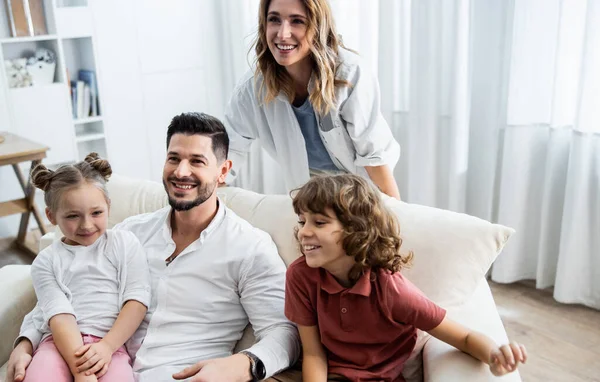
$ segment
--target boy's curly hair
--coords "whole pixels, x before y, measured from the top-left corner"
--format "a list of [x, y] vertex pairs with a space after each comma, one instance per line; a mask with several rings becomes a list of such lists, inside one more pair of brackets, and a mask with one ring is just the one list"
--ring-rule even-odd
[[413, 253], [401, 254], [400, 250], [402, 242], [400, 235], [400, 226], [395, 216], [384, 204], [377, 190], [363, 178], [355, 175], [344, 174], [342, 175], [320, 176], [311, 178], [305, 185], [291, 192], [293, 200], [293, 207], [296, 214], [307, 212], [325, 214], [326, 208], [331, 208], [344, 228], [342, 235], [342, 246], [346, 254], [354, 258], [356, 263], [350, 271], [349, 276], [350, 282], [355, 283], [366, 269], [376, 270], [381, 269], [397, 272], [411, 264]]

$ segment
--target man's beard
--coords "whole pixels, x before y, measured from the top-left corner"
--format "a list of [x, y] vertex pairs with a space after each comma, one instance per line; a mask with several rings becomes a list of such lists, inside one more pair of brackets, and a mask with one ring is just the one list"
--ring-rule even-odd
[[190, 179], [178, 179], [174, 177], [170, 177], [166, 182], [163, 178], [163, 185], [167, 193], [170, 206], [176, 211], [187, 211], [204, 203], [212, 194], [217, 186], [217, 179], [210, 183], [202, 183], [196, 180], [191, 180], [196, 184], [196, 188], [198, 196], [193, 201], [180, 201], [171, 196], [167, 183], [170, 182], [178, 183], [180, 181], [183, 183], [190, 182]]

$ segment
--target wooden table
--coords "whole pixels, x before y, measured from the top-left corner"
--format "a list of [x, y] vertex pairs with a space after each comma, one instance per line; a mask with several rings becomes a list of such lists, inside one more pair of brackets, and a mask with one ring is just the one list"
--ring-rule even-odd
[[20, 224], [16, 241], [17, 246], [22, 249], [29, 252], [34, 252], [25, 246], [25, 242], [30, 215], [32, 213], [43, 236], [46, 232], [42, 219], [34, 200], [35, 188], [31, 183], [29, 175], [31, 171], [28, 174], [27, 178], [24, 177], [19, 166], [20, 163], [31, 161], [31, 170], [45, 158], [48, 147], [10, 133], [0, 132], [0, 136], [4, 137], [4, 141], [0, 143], [0, 166], [12, 165], [14, 171], [24, 193], [25, 198], [2, 202], [0, 204], [0, 217], [16, 214], [21, 214]]

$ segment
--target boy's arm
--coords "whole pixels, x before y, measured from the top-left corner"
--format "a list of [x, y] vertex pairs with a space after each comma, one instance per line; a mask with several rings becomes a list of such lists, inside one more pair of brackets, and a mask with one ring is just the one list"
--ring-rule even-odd
[[327, 358], [323, 347], [321, 343], [320, 335], [317, 326], [304, 326], [298, 325], [299, 332], [303, 350], [302, 373], [303, 381], [310, 382], [317, 382], [321, 381], [326, 382], [328, 373]]
[[512, 343], [500, 347], [489, 337], [484, 334], [472, 331], [460, 324], [445, 317], [444, 320], [435, 328], [427, 332], [435, 337], [476, 358], [489, 365], [491, 370], [494, 375], [499, 376], [512, 372], [517, 369], [518, 364], [526, 362], [527, 356], [525, 348], [522, 344]]

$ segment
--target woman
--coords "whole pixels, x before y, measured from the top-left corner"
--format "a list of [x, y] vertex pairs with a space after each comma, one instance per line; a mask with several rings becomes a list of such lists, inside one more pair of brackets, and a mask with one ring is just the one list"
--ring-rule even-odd
[[382, 192], [399, 199], [400, 195], [393, 174], [393, 169], [399, 158], [400, 149], [380, 111], [378, 82], [370, 73], [365, 72], [358, 55], [344, 48], [335, 30], [330, 7], [326, 0], [261, 0], [259, 12], [259, 26], [254, 48], [257, 55], [255, 72], [247, 74], [235, 89], [226, 113], [225, 122], [230, 139], [230, 152], [233, 165], [229, 181], [233, 179], [246, 156], [254, 139], [258, 139], [263, 147], [284, 169], [286, 189], [290, 190], [302, 185], [314, 174], [345, 172], [357, 174], [371, 180]]

